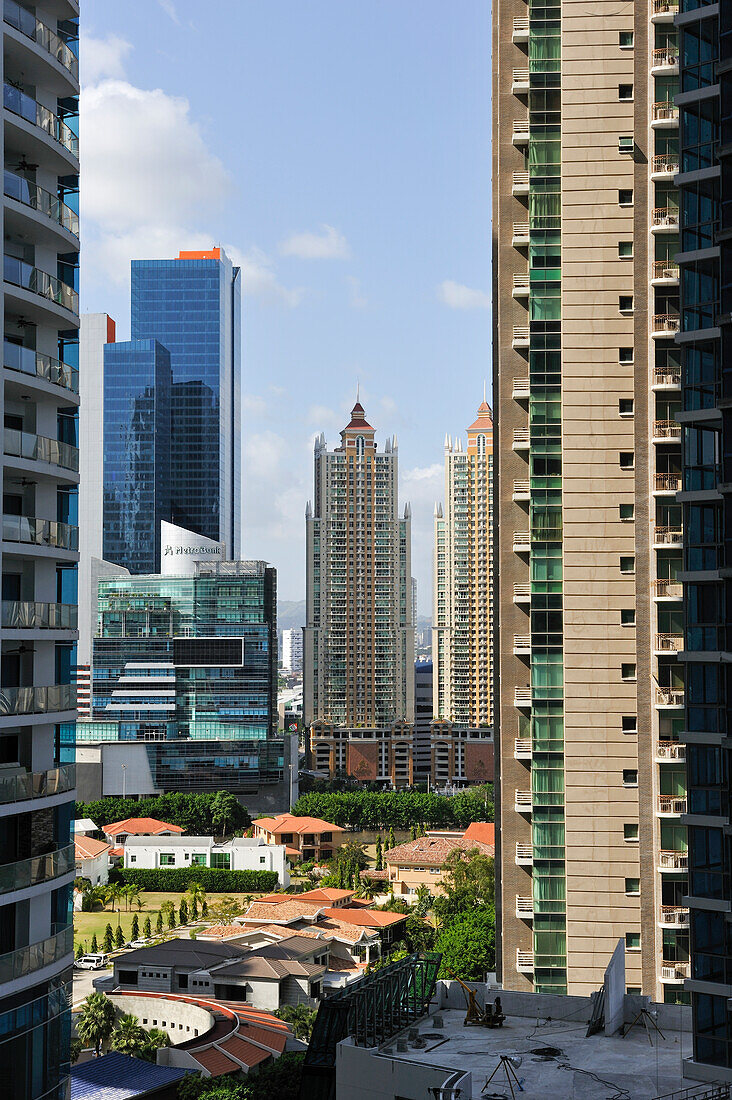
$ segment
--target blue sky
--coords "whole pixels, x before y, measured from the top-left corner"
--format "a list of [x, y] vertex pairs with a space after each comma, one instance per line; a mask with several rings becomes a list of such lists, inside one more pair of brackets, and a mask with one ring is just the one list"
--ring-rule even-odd
[[431, 613], [432, 504], [442, 497], [443, 440], [471, 424], [490, 370], [490, 7], [486, 0], [211, 0], [205, 5], [184, 0], [85, 0], [82, 23], [82, 309], [114, 315], [123, 339], [129, 328], [129, 259], [175, 255], [179, 249], [223, 244], [243, 270], [244, 469], [243, 542], [245, 555], [270, 559], [278, 568], [281, 599], [304, 597], [304, 508], [312, 492], [312, 438], [321, 429], [334, 444], [355, 397], [356, 381], [379, 440], [397, 433], [403, 496], [413, 507], [413, 571], [418, 581], [420, 613]]

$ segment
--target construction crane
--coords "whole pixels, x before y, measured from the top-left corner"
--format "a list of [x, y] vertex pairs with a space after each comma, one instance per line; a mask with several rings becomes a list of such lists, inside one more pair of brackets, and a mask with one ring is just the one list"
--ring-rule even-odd
[[502, 1026], [505, 1018], [500, 1006], [500, 1001], [496, 1001], [497, 1007], [488, 1003], [484, 1009], [480, 1007], [476, 992], [454, 973], [449, 972], [450, 976], [460, 984], [466, 997], [467, 1011], [462, 1026], [482, 1026], [492, 1028]]

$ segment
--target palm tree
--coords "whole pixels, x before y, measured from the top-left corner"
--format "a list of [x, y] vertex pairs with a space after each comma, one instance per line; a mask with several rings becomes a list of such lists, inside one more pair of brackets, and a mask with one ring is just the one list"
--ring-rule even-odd
[[296, 1038], [306, 1042], [310, 1040], [317, 1011], [304, 1004], [286, 1005], [274, 1012], [276, 1016], [288, 1024]]
[[111, 1049], [124, 1054], [133, 1055], [139, 1054], [145, 1045], [147, 1038], [146, 1030], [140, 1025], [137, 1017], [132, 1014], [123, 1014], [112, 1034], [110, 1043]]
[[140, 1057], [147, 1061], [156, 1062], [156, 1053], [159, 1048], [171, 1046], [171, 1041], [168, 1033], [159, 1028], [154, 1027], [147, 1030], [145, 1042], [140, 1053]]
[[76, 1022], [76, 1029], [78, 1036], [85, 1044], [94, 1046], [96, 1056], [98, 1057], [103, 1043], [108, 1040], [113, 1031], [115, 1014], [114, 1007], [111, 1001], [102, 993], [94, 993], [87, 996], [83, 1003]]

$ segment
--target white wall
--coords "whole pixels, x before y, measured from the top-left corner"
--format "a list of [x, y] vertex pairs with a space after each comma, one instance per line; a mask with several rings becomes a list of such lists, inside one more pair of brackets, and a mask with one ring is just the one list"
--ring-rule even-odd
[[430, 1089], [445, 1087], [448, 1083], [454, 1088], [463, 1090], [455, 1095], [468, 1098], [472, 1096], [472, 1073], [462, 1074], [454, 1068], [409, 1061], [405, 1058], [397, 1060], [381, 1054], [373, 1048], [356, 1047], [350, 1038], [337, 1045], [336, 1062], [336, 1091], [338, 1100], [394, 1100], [395, 1095], [404, 1100], [423, 1100], [431, 1095]]
[[[124, 866], [140, 869], [153, 869], [161, 866], [161, 855], [173, 855], [175, 859], [174, 868], [189, 868], [193, 866], [192, 855], [205, 855], [206, 866], [210, 866], [213, 847], [213, 838], [186, 838], [191, 842], [186, 844], [166, 844], [165, 837], [143, 838], [144, 842], [125, 843]], [[274, 871], [278, 876], [279, 884], [284, 887], [289, 886], [290, 878], [287, 868], [285, 846], [261, 843], [239, 844], [230, 842], [223, 845], [216, 845], [215, 851], [230, 854], [230, 869], [238, 871], [255, 870]]]
[[95, 857], [81, 860], [76, 862], [76, 873], [82, 877], [90, 880], [93, 886], [102, 884], [103, 885], [108, 882], [109, 861], [109, 855], [106, 850]]

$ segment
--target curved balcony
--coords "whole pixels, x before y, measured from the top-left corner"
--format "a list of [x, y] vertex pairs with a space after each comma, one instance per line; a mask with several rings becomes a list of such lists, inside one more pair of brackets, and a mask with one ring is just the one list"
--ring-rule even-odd
[[4, 195], [44, 215], [77, 238], [79, 234], [79, 216], [55, 195], [39, 186], [35, 183], [6, 170], [4, 174]]
[[75, 765], [68, 764], [42, 772], [31, 772], [19, 770], [19, 774], [11, 775], [0, 773], [0, 806], [40, 798], [45, 798], [73, 791], [76, 785]]
[[11, 256], [4, 255], [4, 278], [5, 282], [12, 284], [51, 301], [77, 315], [79, 307], [79, 296], [75, 290], [61, 280], [23, 261]]
[[4, 629], [13, 630], [45, 629], [58, 630], [76, 630], [78, 626], [78, 605], [48, 602], [2, 601], [1, 610], [1, 624]]
[[652, 103], [652, 111], [651, 126], [655, 129], [677, 129], [679, 124], [679, 109], [669, 100]]
[[48, 938], [20, 948], [0, 956], [0, 985], [25, 977], [63, 960], [73, 952], [73, 927], [69, 925]]
[[78, 551], [78, 527], [73, 526], [60, 522], [24, 516], [3, 515], [2, 539], [7, 542], [30, 544], [55, 549]]
[[78, 83], [79, 67], [78, 58], [59, 35], [29, 11], [14, 0], [4, 0], [3, 21], [17, 30], [48, 52], [72, 77]]
[[5, 339], [4, 344], [3, 366], [7, 369], [38, 377], [70, 391], [76, 395], [79, 391], [78, 370], [51, 356], [40, 353], [33, 349], [20, 346]]
[[14, 429], [4, 428], [3, 452], [5, 456], [14, 457], [51, 464], [76, 473], [79, 471], [79, 452], [77, 448], [60, 440]]
[[15, 715], [40, 714], [60, 712], [74, 710], [76, 706], [76, 685], [64, 684], [60, 685], [15, 687], [0, 687], [0, 717]]
[[9, 111], [36, 126], [60, 145], [78, 161], [79, 149], [78, 137], [65, 122], [46, 107], [39, 103], [33, 98], [11, 84], [4, 83], [3, 105]]
[[23, 889], [56, 879], [73, 871], [75, 866], [74, 845], [72, 844], [65, 848], [49, 853], [13, 863], [0, 866], [0, 895], [13, 891]]
[[679, 169], [679, 157], [678, 153], [667, 153], [665, 154], [657, 154], [652, 157], [651, 164], [651, 178], [655, 181], [663, 180], [678, 173]]

